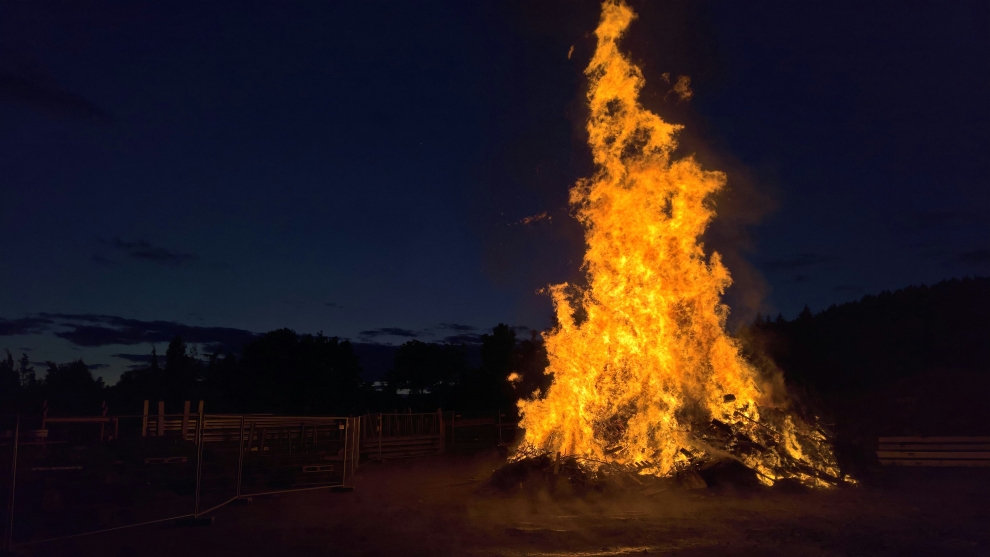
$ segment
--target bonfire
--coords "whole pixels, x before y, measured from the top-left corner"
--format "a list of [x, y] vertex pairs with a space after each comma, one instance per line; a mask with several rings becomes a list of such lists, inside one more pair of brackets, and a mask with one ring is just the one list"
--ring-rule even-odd
[[720, 461], [744, 465], [765, 486], [788, 478], [810, 486], [830, 486], [842, 481], [826, 433], [810, 418], [801, 418], [775, 395], [769, 381], [741, 355], [740, 346], [726, 331], [728, 308], [721, 299], [732, 279], [717, 253], [707, 254], [700, 238], [715, 215], [711, 197], [727, 183], [724, 173], [703, 169], [693, 157], [674, 158], [680, 126], [666, 122], [638, 102], [644, 80], [641, 70], [620, 52], [618, 42], [636, 15], [624, 2], [609, 0], [603, 6], [595, 52], [587, 69], [590, 116], [586, 126], [597, 172], [573, 186], [569, 199], [586, 231], [587, 250], [583, 260], [588, 284], [580, 290], [566, 283], [550, 287], [559, 326], [545, 335], [552, 386], [519, 404], [525, 436], [510, 459], [579, 462], [587, 471], [618, 470], [642, 476], [670, 477]]

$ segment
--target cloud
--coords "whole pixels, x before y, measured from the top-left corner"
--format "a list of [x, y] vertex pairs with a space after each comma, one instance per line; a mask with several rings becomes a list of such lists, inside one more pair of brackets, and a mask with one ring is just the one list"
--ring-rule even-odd
[[27, 317], [18, 319], [6, 319], [0, 318], [0, 336], [26, 335], [43, 333], [48, 330], [53, 323], [51, 319], [40, 317]]
[[110, 367], [109, 364], [101, 364], [97, 363], [99, 364], [87, 364], [87, 366], [90, 370], [94, 370], [108, 368]]
[[86, 347], [164, 343], [171, 341], [176, 336], [181, 336], [185, 342], [206, 345], [206, 350], [237, 350], [258, 336], [256, 333], [247, 330], [223, 327], [203, 327], [168, 321], [146, 321], [115, 316], [94, 314], [51, 314], [41, 313], [40, 317], [50, 321], [58, 321], [58, 327], [65, 330], [59, 330], [53, 333], [77, 346]]
[[966, 265], [975, 266], [985, 266], [990, 265], [990, 249], [977, 249], [975, 250], [961, 252], [957, 257], [958, 262]]
[[118, 354], [113, 354], [112, 357], [124, 359], [133, 362], [150, 363], [152, 359], [151, 354], [138, 354], [120, 353]]
[[469, 325], [459, 324], [453, 323], [442, 323], [436, 328], [446, 330], [460, 331], [464, 332], [477, 330], [477, 327]]
[[113, 247], [126, 253], [129, 258], [137, 260], [150, 262], [162, 265], [179, 266], [198, 260], [198, 256], [188, 253], [173, 251], [157, 246], [153, 246], [147, 240], [133, 241], [125, 241], [115, 236], [108, 244]]
[[820, 254], [812, 253], [798, 253], [789, 256], [774, 260], [764, 262], [763, 267], [769, 270], [791, 271], [826, 263], [833, 261], [834, 258]]
[[417, 337], [420, 333], [409, 329], [405, 329], [397, 327], [383, 327], [383, 328], [361, 331], [358, 336], [372, 338], [383, 336], [395, 336], [409, 338]]
[[480, 344], [482, 341], [482, 335], [477, 333], [461, 333], [463, 334], [451, 335], [443, 338], [443, 342], [454, 344]]
[[324, 305], [331, 308], [338, 309], [343, 309], [343, 306], [334, 302], [325, 302]]

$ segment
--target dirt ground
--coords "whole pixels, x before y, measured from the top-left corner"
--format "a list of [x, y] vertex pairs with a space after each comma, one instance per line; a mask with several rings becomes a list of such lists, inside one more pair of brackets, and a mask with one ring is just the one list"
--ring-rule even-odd
[[250, 505], [225, 507], [215, 512], [215, 523], [205, 527], [179, 527], [166, 523], [14, 548], [18, 554], [37, 556], [101, 555], [111, 557], [156, 556], [182, 557], [280, 555], [303, 557], [336, 555], [471, 556], [608, 556], [615, 555], [740, 556], [763, 555], [799, 556], [990, 555], [990, 469], [887, 469], [855, 488], [800, 493], [693, 490], [669, 490], [649, 496], [634, 491], [580, 498], [553, 498], [543, 492], [501, 496], [479, 494], [479, 486], [501, 462], [495, 453], [470, 456], [446, 455], [424, 459], [369, 464], [360, 469], [350, 493], [318, 491], [255, 498]]

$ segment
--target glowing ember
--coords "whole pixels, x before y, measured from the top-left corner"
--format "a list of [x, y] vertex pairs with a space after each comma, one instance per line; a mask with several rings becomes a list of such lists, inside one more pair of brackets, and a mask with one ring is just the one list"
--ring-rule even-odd
[[810, 485], [827, 485], [826, 480], [837, 480], [838, 472], [825, 437], [817, 428], [771, 404], [770, 391], [757, 371], [741, 357], [738, 345], [724, 330], [728, 309], [720, 300], [731, 279], [716, 252], [707, 258], [699, 239], [714, 215], [709, 197], [726, 183], [723, 173], [703, 170], [693, 158], [671, 159], [678, 127], [640, 106], [637, 95], [645, 83], [640, 70], [621, 54], [616, 43], [636, 15], [623, 2], [605, 1], [597, 34], [597, 49], [586, 71], [590, 81], [589, 142], [599, 171], [571, 189], [571, 201], [586, 229], [588, 289], [570, 298], [567, 284], [550, 287], [560, 325], [545, 337], [554, 383], [544, 395], [520, 403], [525, 438], [515, 458], [536, 453], [561, 453], [638, 469], [642, 474], [667, 475], [705, 460], [736, 458], [755, 471], [767, 485], [783, 478], [796, 478]]

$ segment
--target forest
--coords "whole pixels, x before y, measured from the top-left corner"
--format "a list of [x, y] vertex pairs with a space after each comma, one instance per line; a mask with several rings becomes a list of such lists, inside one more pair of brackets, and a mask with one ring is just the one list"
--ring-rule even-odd
[[[47, 363], [44, 370], [35, 370], [25, 354], [16, 360], [8, 350], [0, 360], [0, 403], [6, 412], [40, 413], [44, 404], [52, 415], [98, 414], [105, 402], [114, 414], [139, 414], [144, 400], [166, 400], [167, 412], [178, 411], [184, 400], [204, 400], [209, 412], [246, 412], [302, 415], [343, 414], [398, 410], [433, 411], [439, 408], [465, 410], [514, 409], [517, 400], [545, 390], [553, 378], [544, 374], [548, 359], [541, 336], [536, 332], [520, 339], [513, 328], [501, 323], [480, 338], [480, 364], [470, 364], [465, 345], [408, 341], [397, 348], [390, 370], [382, 382], [363, 380], [361, 361], [348, 340], [281, 329], [265, 333], [245, 346], [239, 353], [199, 355], [178, 336], [171, 341], [164, 355], [153, 354], [148, 366], [126, 371], [114, 386], [95, 379], [85, 362]], [[815, 313], [807, 308], [793, 319], [760, 317], [735, 333], [746, 356], [766, 375], [782, 374], [795, 404], [855, 438], [883, 433], [987, 433], [985, 416], [990, 396], [990, 277], [955, 279], [868, 296]], [[505, 378], [515, 371], [522, 380], [511, 384]]]

